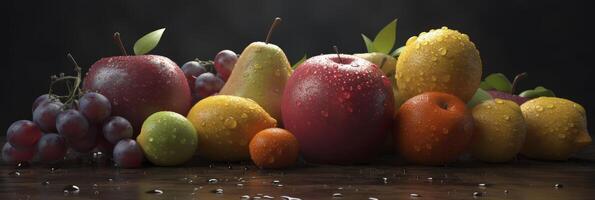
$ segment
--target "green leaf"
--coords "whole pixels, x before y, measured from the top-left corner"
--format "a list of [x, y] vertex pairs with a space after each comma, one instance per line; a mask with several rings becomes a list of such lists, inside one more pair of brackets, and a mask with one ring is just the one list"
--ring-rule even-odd
[[467, 104], [468, 109], [469, 108], [472, 108], [481, 103], [485, 101], [493, 99], [491, 95], [487, 92], [484, 90], [480, 88], [479, 87], [476, 91], [476, 92], [472, 98]]
[[397, 19], [395, 19], [385, 26], [376, 36], [373, 42], [375, 48], [377, 52], [386, 53], [384, 54], [389, 54], [392, 49], [393, 49], [396, 39], [396, 35]]
[[135, 53], [135, 55], [142, 55], [147, 53], [154, 49], [157, 45], [161, 38], [165, 29], [166, 28], [162, 28], [149, 33], [138, 39], [134, 45], [133, 49]]
[[375, 50], [373, 42], [366, 36], [363, 34], [361, 34], [366, 46], [368, 53], [374, 52], [377, 50]]
[[497, 90], [502, 92], [506, 92], [510, 93], [512, 89], [512, 85], [511, 83], [505, 75], [501, 73], [496, 73], [488, 75], [485, 79], [485, 83]]
[[555, 96], [554, 92], [544, 87], [540, 86], [539, 86], [532, 90], [527, 90], [519, 94], [519, 96], [527, 98], [535, 98], [545, 96], [551, 97], [555, 97]]
[[302, 63], [307, 59], [307, 54], [303, 54], [305, 55], [293, 65], [292, 68], [294, 70]]
[[484, 81], [481, 81], [480, 84], [479, 88], [483, 89], [484, 90], [490, 90], [495, 89]]
[[399, 57], [402, 52], [405, 48], [405, 46], [401, 46], [403, 47], [400, 47], [394, 50], [390, 55], [396, 58]]

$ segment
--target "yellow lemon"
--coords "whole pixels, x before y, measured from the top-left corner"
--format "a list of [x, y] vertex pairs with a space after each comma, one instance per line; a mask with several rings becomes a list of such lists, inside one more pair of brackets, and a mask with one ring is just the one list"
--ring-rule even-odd
[[261, 106], [251, 99], [241, 97], [224, 95], [216, 95], [204, 99], [198, 102], [190, 111], [187, 118], [192, 123], [196, 130], [198, 138], [198, 154], [210, 160], [223, 161], [237, 161], [250, 159], [248, 144], [256, 133], [267, 128], [271, 128], [276, 126], [277, 121], [268, 114]]

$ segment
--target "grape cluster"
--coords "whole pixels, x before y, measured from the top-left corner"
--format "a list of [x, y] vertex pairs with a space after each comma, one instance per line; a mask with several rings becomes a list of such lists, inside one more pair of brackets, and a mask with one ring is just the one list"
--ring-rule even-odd
[[226, 82], [230, 75], [238, 58], [237, 54], [230, 50], [223, 50], [216, 55], [213, 61], [189, 61], [182, 66], [182, 70], [185, 75], [191, 90], [191, 93], [195, 102], [199, 101], [199, 100], [218, 93]]
[[7, 130], [7, 141], [3, 147], [2, 152], [5, 162], [13, 163], [33, 161], [36, 154], [40, 162], [52, 163], [63, 160], [69, 148], [79, 153], [98, 152], [113, 153], [115, 163], [122, 167], [131, 168], [140, 166], [144, 157], [140, 148], [132, 138], [133, 134], [133, 128], [129, 121], [119, 116], [111, 116], [111, 103], [105, 96], [95, 92], [88, 92], [83, 95], [74, 103], [65, 105], [57, 98], [48, 94], [41, 95], [33, 102], [33, 121], [27, 120], [21, 120], [14, 122]]

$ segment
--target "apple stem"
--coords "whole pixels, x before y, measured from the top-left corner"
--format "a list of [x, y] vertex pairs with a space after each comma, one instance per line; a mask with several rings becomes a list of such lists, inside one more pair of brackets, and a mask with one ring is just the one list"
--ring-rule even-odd
[[122, 54], [122, 55], [127, 56], [128, 56], [128, 55], [121, 39], [120, 34], [119, 32], [115, 32], [113, 36], [114, 41], [119, 48]]
[[511, 94], [514, 94], [518, 83], [519, 81], [527, 77], [529, 75], [525, 72], [524, 72], [522, 73], [521, 73], [515, 76], [515, 77], [512, 84], [511, 90]]
[[339, 60], [339, 62], [343, 63], [342, 62], [342, 59], [341, 59], [339, 51], [337, 46], [335, 45], [334, 44], [333, 48], [335, 52], [336, 53]]
[[265, 42], [266, 43], [268, 44], [271, 38], [272, 33], [274, 29], [282, 20], [280, 17], [276, 17], [271, 25], [271, 27], [269, 29], [268, 33], [266, 37]]
[[382, 69], [382, 68], [386, 62], [387, 60], [386, 56], [385, 58], [384, 56], [380, 64], [379, 68]]

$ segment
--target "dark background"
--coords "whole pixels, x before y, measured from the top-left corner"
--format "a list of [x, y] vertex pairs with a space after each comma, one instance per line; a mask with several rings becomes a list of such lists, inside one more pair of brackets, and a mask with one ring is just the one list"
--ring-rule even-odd
[[401, 46], [411, 36], [430, 29], [445, 26], [467, 33], [475, 43], [481, 52], [485, 75], [494, 72], [502, 72], [511, 77], [520, 72], [529, 72], [529, 78], [520, 84], [520, 89], [526, 89], [541, 85], [553, 89], [559, 97], [568, 98], [586, 107], [589, 116], [595, 114], [595, 86], [592, 82], [594, 47], [593, 32], [586, 30], [593, 26], [592, 10], [586, 1], [470, 1], [319, 1], [315, 0], [287, 1], [272, 0], [266, 1], [153, 1], [139, 0], [117, 1], [82, 1], [78, 0], [38, 1], [8, 0], [3, 6], [8, 16], [8, 33], [3, 42], [8, 48], [8, 58], [2, 62], [2, 103], [0, 127], [4, 131], [14, 120], [31, 118], [31, 103], [39, 95], [47, 92], [50, 75], [62, 72], [71, 72], [72, 66], [66, 58], [66, 53], [71, 52], [85, 70], [99, 58], [119, 54], [111, 39], [112, 32], [119, 31], [130, 53], [136, 39], [153, 30], [164, 27], [168, 28], [159, 45], [152, 53], [167, 56], [180, 65], [193, 58], [212, 59], [217, 52], [223, 49], [230, 49], [239, 54], [250, 42], [264, 40], [268, 28], [273, 18], [279, 15], [284, 20], [274, 33], [272, 42], [283, 48], [290, 61], [294, 62], [304, 54], [313, 55], [332, 52], [332, 45], [338, 45], [343, 53], [354, 53], [366, 51], [360, 33], [373, 37], [377, 31], [394, 18], [398, 18], [397, 45]]

